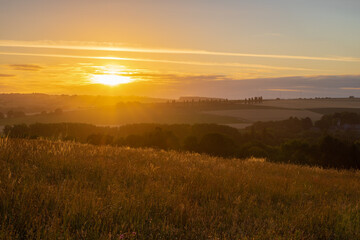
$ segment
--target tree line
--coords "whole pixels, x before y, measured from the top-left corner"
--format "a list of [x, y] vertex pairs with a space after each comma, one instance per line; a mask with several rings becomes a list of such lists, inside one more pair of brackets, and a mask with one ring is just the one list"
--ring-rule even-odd
[[[22, 111], [12, 110], [10, 110], [6, 112], [6, 114], [2, 112], [0, 112], [0, 119], [11, 118], [18, 118], [25, 117], [26, 115], [26, 113]], [[43, 111], [36, 115], [61, 115], [63, 112], [64, 111], [60, 108], [58, 108], [53, 111]]]
[[213, 156], [247, 158], [252, 156], [261, 158], [265, 158], [269, 161], [275, 162], [299, 164], [329, 168], [348, 169], [360, 169], [360, 134], [356, 127], [360, 122], [360, 115], [355, 113], [337, 113], [323, 116], [320, 120], [313, 123], [310, 118], [299, 119], [294, 117], [280, 121], [258, 122], [240, 132], [236, 129], [228, 126], [213, 124], [173, 124], [169, 125], [163, 124], [131, 124], [115, 128], [107, 127], [100, 127], [88, 124], [75, 123], [33, 124], [28, 125], [22, 124], [4, 127], [3, 135], [13, 138], [28, 138], [32, 139], [41, 138], [67, 140], [98, 145], [105, 145], [139, 147], [149, 147], [167, 150], [189, 151], [208, 154]]

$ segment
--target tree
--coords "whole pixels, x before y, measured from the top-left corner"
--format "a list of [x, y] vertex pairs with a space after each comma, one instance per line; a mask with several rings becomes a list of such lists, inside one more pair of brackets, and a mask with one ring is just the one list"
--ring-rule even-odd
[[5, 126], [4, 130], [4, 134], [9, 137], [14, 138], [25, 138], [29, 137], [29, 127], [25, 124], [18, 124], [20, 125], [9, 126]]
[[25, 116], [25, 113], [21, 111], [16, 111], [10, 110], [9, 112], [8, 110], [7, 116], [8, 118], [12, 118], [23, 117]]
[[14, 114], [12, 113], [15, 113], [11, 110], [10, 109], [7, 113], [7, 118], [11, 118], [15, 117], [13, 116]]
[[184, 141], [183, 148], [184, 150], [191, 151], [195, 152], [198, 151], [198, 141], [196, 137], [194, 136], [189, 136], [187, 137], [186, 137]]
[[233, 140], [221, 134], [215, 133], [211, 133], [213, 134], [208, 134], [204, 135], [200, 142], [199, 147], [200, 151], [216, 156], [222, 156], [227, 157], [234, 156], [236, 151], [236, 146]]
[[168, 131], [163, 131], [160, 127], [156, 127], [154, 131], [151, 132], [145, 136], [146, 140], [146, 146], [163, 149], [176, 149], [179, 147], [179, 143], [178, 139], [172, 132]]
[[312, 121], [309, 117], [305, 117], [307, 118], [301, 119], [301, 122], [303, 130], [309, 129], [313, 127], [313, 125]]
[[144, 137], [143, 137], [139, 135], [132, 134], [130, 135], [129, 135], [125, 138], [124, 143], [126, 145], [132, 147], [143, 147], [144, 145]]
[[58, 108], [54, 110], [54, 114], [59, 115], [61, 115], [63, 112], [64, 111], [60, 108]]
[[109, 145], [113, 143], [113, 136], [106, 135], [100, 134], [92, 134], [87, 137], [87, 142], [94, 145]]
[[320, 142], [320, 150], [321, 154], [322, 166], [328, 167], [341, 168], [354, 168], [356, 165], [356, 158], [354, 162], [354, 160], [351, 155], [352, 155], [352, 146], [349, 146], [347, 143], [340, 140], [331, 136], [327, 135]]

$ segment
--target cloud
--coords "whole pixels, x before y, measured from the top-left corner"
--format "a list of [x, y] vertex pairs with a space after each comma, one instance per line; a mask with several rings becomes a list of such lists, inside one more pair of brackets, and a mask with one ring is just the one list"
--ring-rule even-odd
[[271, 91], [286, 92], [300, 92], [300, 90], [292, 89], [266, 89], [267, 91]]
[[[19, 91], [24, 88], [28, 92], [36, 91], [40, 92], [62, 94], [78, 94], [127, 95], [135, 95], [170, 98], [174, 98], [187, 95], [215, 97], [223, 97], [231, 99], [242, 99], [257, 96], [262, 96], [265, 98], [286, 98], [335, 97], [346, 97], [352, 95], [360, 98], [360, 75], [298, 76], [275, 78], [239, 79], [225, 75], [215, 75], [171, 74], [165, 74], [150, 72], [149, 73], [140, 71], [133, 74], [134, 78], [139, 80], [134, 82], [113, 87], [93, 83], [80, 80], [75, 83], [73, 80], [69, 81], [62, 75], [55, 74], [57, 78], [49, 80], [45, 86], [41, 80], [34, 80], [25, 79], [15, 85], [12, 82], [12, 92]], [[131, 76], [131, 74], [125, 73], [124, 76]]]
[[[170, 98], [188, 95], [216, 97], [224, 97], [232, 99], [241, 99], [249, 97], [260, 96], [267, 98], [275, 98], [279, 97], [284, 98], [325, 97], [329, 96], [334, 97], [345, 97], [349, 95], [358, 96], [360, 87], [359, 76], [297, 76], [277, 78], [269, 78], [247, 79], [243, 80], [234, 78], [224, 75], [182, 75], [172, 74], [174, 75], [149, 74], [149, 79], [155, 78], [155, 80], [149, 81], [137, 81], [126, 86], [118, 86], [119, 91], [129, 94], [139, 94], [140, 92], [144, 95], [155, 94], [151, 96], [166, 97]], [[359, 89], [346, 90], [338, 89], [344, 86], [344, 85]]]
[[[275, 78], [267, 78], [247, 79], [243, 80], [227, 77], [221, 81], [215, 81], [220, 77], [217, 75], [211, 75], [207, 76], [204, 76], [204, 81], [183, 81], [172, 85], [176, 92], [170, 94], [177, 94], [177, 96], [188, 95], [193, 95], [217, 97], [225, 97], [233, 99], [239, 99], [247, 97], [260, 96], [267, 98], [273, 98], [280, 97], [284, 98], [325, 97], [329, 96], [334, 97], [345, 97], [349, 95], [359, 96], [360, 82], [360, 75], [343, 75], [315, 76], [298, 76]], [[171, 97], [171, 95], [164, 95], [167, 97]], [[178, 76], [182, 78], [186, 79], [186, 77]], [[194, 78], [196, 76], [190, 76], [190, 78]]]
[[360, 87], [343, 87], [339, 89], [346, 90], [360, 90]]
[[14, 77], [17, 75], [9, 74], [1, 74], [0, 72], [0, 77], [6, 78], [10, 77]]
[[259, 34], [253, 35], [256, 37], [281, 37], [284, 35], [280, 33], [262, 33], [264, 34]]
[[124, 74], [120, 74], [118, 75], [125, 76], [126, 76], [138, 79], [154, 82], [154, 81], [163, 82], [170, 83], [168, 82], [176, 83], [180, 82], [182, 83], [191, 82], [195, 82], [193, 81], [199, 82], [216, 81], [231, 80], [231, 78], [230, 78], [225, 75], [202, 75], [176, 74], [168, 74], [146, 73], [137, 73], [133, 74], [131, 73], [128, 73]]
[[123, 47], [118, 44], [114, 43], [69, 42], [61, 42], [37, 41], [33, 42], [29, 41], [12, 41], [0, 40], [0, 47], [11, 47], [34, 48], [60, 49], [75, 50], [105, 51], [118, 52], [128, 52], [149, 53], [172, 54], [204, 55], [222, 56], [241, 57], [267, 58], [280, 59], [306, 60], [321, 61], [355, 62], [360, 62], [360, 58], [350, 57], [343, 57], [339, 56], [331, 57], [304, 56], [292, 55], [264, 54], [241, 53], [235, 52], [223, 52], [200, 50], [172, 49], [165, 49], [143, 48]]
[[15, 70], [28, 71], [38, 71], [43, 68], [42, 67], [38, 65], [32, 64], [11, 64], [8, 66]]
[[111, 57], [82, 56], [80, 55], [50, 54], [40, 54], [34, 53], [4, 52], [0, 52], [0, 55], [24, 56], [48, 57], [64, 58], [87, 59], [107, 60], [126, 61], [149, 62], [165, 63], [174, 64], [192, 65], [207, 66], [217, 66], [230, 67], [249, 68], [264, 69], [281, 70], [304, 71], [314, 71], [314, 69], [301, 68], [285, 67], [271, 66], [267, 65], [251, 64], [233, 63], [211, 62], [207, 62], [185, 61], [180, 61], [161, 59], [155, 59], [133, 58]]

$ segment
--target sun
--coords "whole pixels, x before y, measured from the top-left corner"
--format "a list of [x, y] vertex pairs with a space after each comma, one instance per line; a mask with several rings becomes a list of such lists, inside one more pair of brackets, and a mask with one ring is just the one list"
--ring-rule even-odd
[[94, 71], [88, 75], [91, 82], [108, 86], [115, 86], [132, 82], [135, 80], [129, 76], [133, 73], [131, 71], [124, 66], [114, 65], [105, 65], [101, 66], [93, 66]]
[[97, 74], [92, 76], [92, 82], [101, 84], [109, 86], [115, 86], [117, 85], [129, 83], [133, 81], [130, 77], [113, 74]]

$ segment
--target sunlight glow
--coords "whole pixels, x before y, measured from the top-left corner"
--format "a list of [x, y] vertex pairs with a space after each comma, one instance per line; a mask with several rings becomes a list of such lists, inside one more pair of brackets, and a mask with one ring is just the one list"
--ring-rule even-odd
[[123, 74], [128, 74], [128, 72], [124, 71], [124, 66], [120, 66], [109, 65], [105, 66], [96, 66], [96, 68], [95, 73], [91, 75], [91, 82], [96, 83], [97, 83], [109, 86], [117, 86], [117, 85], [129, 83], [134, 81], [131, 77], [127, 76], [123, 76]]
[[102, 75], [93, 75], [92, 82], [110, 86], [114, 86], [122, 84], [129, 83], [133, 81], [130, 77], [123, 76], [111, 74], [104, 74]]

